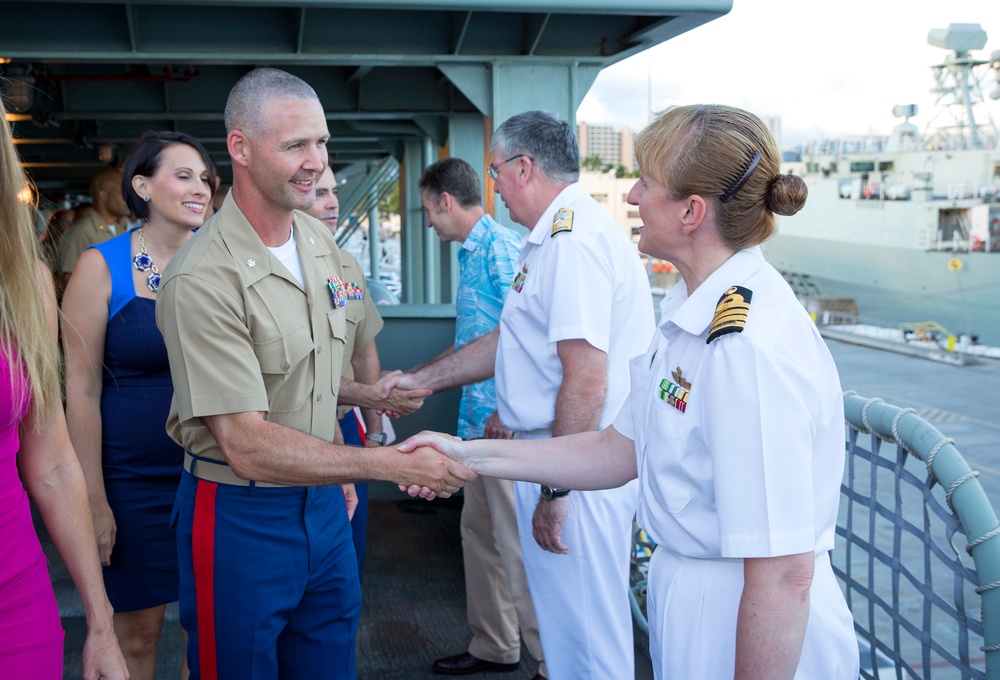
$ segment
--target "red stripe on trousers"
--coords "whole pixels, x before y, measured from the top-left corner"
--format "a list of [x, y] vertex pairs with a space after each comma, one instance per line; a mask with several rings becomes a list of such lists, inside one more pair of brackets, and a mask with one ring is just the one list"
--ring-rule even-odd
[[199, 479], [196, 494], [192, 533], [192, 555], [195, 586], [199, 666], [202, 680], [218, 680], [215, 630], [214, 589], [215, 509], [217, 485]]
[[358, 432], [362, 447], [366, 446], [367, 441], [365, 429], [362, 424], [361, 420], [358, 416], [357, 410], [352, 409], [351, 413], [357, 423]]

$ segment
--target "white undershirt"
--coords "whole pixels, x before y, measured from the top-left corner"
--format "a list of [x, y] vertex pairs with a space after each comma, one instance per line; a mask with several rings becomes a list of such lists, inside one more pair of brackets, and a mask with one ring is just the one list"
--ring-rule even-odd
[[297, 252], [297, 248], [293, 230], [291, 230], [289, 239], [282, 245], [275, 247], [268, 247], [268, 249], [285, 267], [288, 271], [299, 283], [304, 289], [304, 279], [300, 261]]

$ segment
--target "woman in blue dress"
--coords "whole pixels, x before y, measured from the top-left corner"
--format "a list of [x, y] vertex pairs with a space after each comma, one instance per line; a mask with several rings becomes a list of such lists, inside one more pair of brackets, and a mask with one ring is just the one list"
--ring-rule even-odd
[[127, 204], [142, 226], [83, 252], [62, 302], [69, 432], [84, 469], [107, 592], [113, 607], [115, 629], [133, 680], [153, 679], [157, 645], [167, 604], [178, 599], [178, 570], [176, 542], [170, 516], [182, 468], [183, 452], [166, 434], [165, 425], [173, 393], [165, 345], [155, 322], [155, 304], [160, 275], [174, 254], [209, 215], [216, 183], [214, 165], [202, 145], [187, 134], [172, 132], [147, 132], [134, 144], [123, 170], [122, 188]]

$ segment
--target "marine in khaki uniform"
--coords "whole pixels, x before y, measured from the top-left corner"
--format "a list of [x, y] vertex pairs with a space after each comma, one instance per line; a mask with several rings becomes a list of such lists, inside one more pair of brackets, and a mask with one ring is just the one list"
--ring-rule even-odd
[[180, 618], [187, 633], [191, 678], [355, 678], [354, 642], [360, 607], [360, 587], [348, 520], [355, 498], [350, 482], [369, 479], [426, 484], [441, 496], [455, 492], [468, 474], [464, 468], [428, 449], [409, 456], [387, 447], [359, 450], [333, 444], [338, 393], [349, 326], [347, 309], [352, 291], [344, 277], [340, 252], [322, 224], [299, 212], [314, 202], [316, 181], [326, 167], [328, 130], [322, 107], [313, 89], [298, 78], [277, 69], [258, 69], [247, 74], [234, 86], [225, 110], [229, 152], [233, 160], [234, 185], [222, 208], [175, 256], [164, 275], [157, 304], [157, 321], [167, 345], [175, 391], [167, 432], [187, 450], [175, 514], [181, 575]]
[[122, 172], [116, 168], [107, 168], [96, 175], [91, 182], [90, 191], [94, 209], [83, 217], [75, 221], [60, 241], [58, 258], [57, 277], [65, 287], [82, 252], [90, 246], [105, 242], [116, 235], [118, 223], [129, 215], [129, 209], [124, 200], [121, 184]]

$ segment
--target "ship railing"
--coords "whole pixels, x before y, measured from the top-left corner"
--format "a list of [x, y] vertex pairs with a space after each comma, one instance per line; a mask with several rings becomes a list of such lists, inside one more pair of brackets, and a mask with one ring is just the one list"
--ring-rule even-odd
[[847, 461], [837, 530], [837, 544], [831, 560], [855, 619], [855, 629], [863, 650], [862, 678], [927, 678], [954, 677], [1000, 679], [1000, 533], [1000, 524], [984, 489], [953, 442], [912, 411], [847, 393], [845, 399]]
[[[1000, 524], [984, 489], [953, 442], [910, 409], [904, 409], [848, 392], [844, 397], [847, 454], [832, 564], [853, 615], [859, 644], [863, 679], [948, 677], [1000, 679]], [[638, 644], [648, 646], [646, 599], [648, 562], [656, 545], [636, 524], [634, 528], [630, 597]]]
[[948, 185], [947, 196], [949, 200], [971, 199], [976, 197], [977, 193], [977, 185], [972, 182], [965, 181], [961, 182], [953, 182]]

